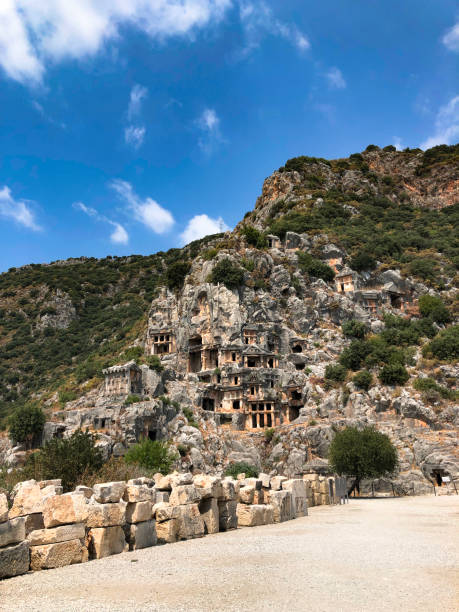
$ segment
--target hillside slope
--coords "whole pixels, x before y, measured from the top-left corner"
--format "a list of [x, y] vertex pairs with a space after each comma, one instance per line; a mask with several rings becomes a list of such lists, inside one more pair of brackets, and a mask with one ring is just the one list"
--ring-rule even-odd
[[[401, 459], [399, 486], [425, 490], [429, 479], [458, 472], [457, 333], [454, 323], [457, 291], [459, 191], [458, 145], [400, 152], [372, 147], [347, 159], [331, 161], [305, 157], [292, 159], [266, 180], [256, 206], [233, 231], [153, 256], [70, 261], [11, 270], [0, 277], [0, 407], [4, 420], [18, 405], [35, 400], [48, 412], [45, 439], [86, 425], [98, 432], [106, 453], [119, 453], [142, 435], [172, 438], [181, 448], [183, 465], [216, 470], [229, 461], [244, 459], [273, 471], [295, 473], [324, 468], [328, 445], [336, 428], [346, 424], [373, 424], [388, 432], [399, 448]], [[133, 387], [122, 387], [123, 372], [135, 379], [137, 401], [125, 402]], [[5, 455], [11, 464], [21, 460], [21, 447], [14, 452], [4, 437]], [[138, 364], [108, 371], [101, 385], [102, 369], [133, 360]], [[429, 302], [424, 295], [441, 298]]]

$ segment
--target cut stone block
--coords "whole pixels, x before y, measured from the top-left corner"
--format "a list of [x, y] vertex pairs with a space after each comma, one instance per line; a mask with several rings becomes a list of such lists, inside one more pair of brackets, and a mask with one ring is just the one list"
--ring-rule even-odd
[[150, 488], [154, 487], [155, 483], [154, 479], [153, 479], [146, 477], [138, 477], [140, 478], [136, 478], [128, 480], [127, 485], [144, 485]]
[[179, 486], [185, 485], [189, 485], [193, 484], [193, 477], [191, 473], [187, 472], [188, 473], [174, 473], [170, 475], [170, 480], [172, 488]]
[[44, 569], [50, 569], [75, 564], [81, 563], [88, 560], [87, 548], [82, 543], [80, 539], [75, 539], [67, 541], [40, 546], [30, 546], [30, 569], [36, 571]]
[[63, 525], [48, 529], [42, 529], [33, 531], [28, 535], [28, 539], [31, 546], [39, 546], [63, 542], [76, 539], [85, 539], [85, 527], [84, 523], [77, 524]]
[[126, 509], [126, 523], [138, 523], [151, 520], [153, 512], [153, 504], [149, 501], [144, 501], [136, 503], [128, 503]]
[[231, 501], [236, 500], [239, 492], [240, 486], [240, 482], [230, 479], [223, 479], [221, 485], [221, 494], [219, 497], [219, 501]]
[[29, 569], [29, 545], [28, 541], [24, 541], [19, 544], [3, 548], [0, 548], [0, 579], [17, 576], [26, 573]]
[[291, 491], [293, 500], [293, 505], [296, 517], [307, 516], [308, 513], [307, 508], [307, 493], [306, 486], [305, 482], [301, 479], [290, 479], [282, 483], [283, 490], [287, 490]]
[[216, 498], [210, 497], [211, 498], [202, 499], [199, 505], [199, 510], [202, 518], [204, 522], [205, 533], [212, 534], [219, 532], [219, 513], [218, 502]]
[[26, 539], [25, 526], [25, 517], [18, 517], [18, 518], [9, 520], [9, 521], [0, 524], [0, 548], [3, 547], [21, 542]]
[[81, 485], [80, 485], [75, 488], [75, 492], [84, 495], [85, 498], [89, 499], [91, 498], [93, 494], [93, 490], [91, 488]]
[[128, 547], [125, 540], [124, 529], [120, 526], [113, 526], [109, 527], [94, 528], [89, 530], [88, 535], [88, 545], [89, 555], [91, 559], [98, 559], [120, 553], [127, 549]]
[[271, 478], [270, 483], [271, 489], [276, 491], [282, 489], [282, 483], [287, 481], [287, 478], [283, 476], [275, 476]]
[[92, 528], [100, 528], [123, 525], [126, 519], [126, 502], [122, 501], [116, 503], [98, 504], [100, 503], [91, 503], [87, 505], [88, 516], [87, 514], [86, 526]]
[[2, 523], [8, 520], [8, 504], [6, 495], [2, 493], [0, 493], [0, 523]]
[[260, 505], [254, 505], [238, 504], [237, 509], [238, 527], [249, 527], [269, 524], [273, 523], [273, 510], [272, 506]]
[[193, 485], [180, 485], [173, 488], [170, 496], [169, 503], [172, 505], [176, 506], [188, 504], [193, 504], [200, 501], [201, 497], [199, 493], [197, 488]]
[[254, 503], [255, 487], [251, 485], [247, 486], [242, 486], [239, 491], [239, 501], [240, 503], [249, 504], [249, 505]]
[[237, 502], [232, 500], [230, 501], [218, 501], [219, 515], [219, 526], [221, 531], [225, 531], [237, 528], [238, 523], [237, 514]]
[[178, 518], [173, 518], [156, 524], [156, 531], [158, 543], [172, 543], [177, 541], [178, 534], [179, 528], [179, 522]]
[[128, 484], [125, 490], [123, 497], [124, 501], [131, 503], [135, 503], [147, 501], [155, 503], [156, 499], [156, 490], [146, 485], [130, 485]]
[[269, 475], [265, 473], [259, 473], [258, 478], [258, 480], [260, 480], [262, 484], [262, 487], [268, 489], [270, 488], [270, 481], [271, 479]]
[[179, 507], [180, 512], [178, 520], [179, 525], [178, 538], [184, 540], [200, 537], [203, 537], [205, 532], [204, 522], [200, 514], [198, 504], [186, 504]]
[[93, 488], [94, 496], [95, 501], [99, 503], [116, 503], [120, 501], [124, 493], [126, 488], [126, 484], [123, 480], [119, 482], [112, 482], [99, 484], [95, 484]]
[[168, 491], [172, 490], [171, 475], [164, 476], [160, 473], [158, 473], [154, 475], [155, 488], [159, 490], [163, 490]]
[[256, 504], [265, 504], [266, 502], [266, 492], [262, 489], [258, 490], [255, 490], [253, 503]]
[[155, 521], [153, 520], [130, 525], [126, 525], [124, 529], [126, 539], [129, 544], [129, 550], [138, 550], [156, 545], [157, 541], [157, 537], [155, 527]]
[[164, 502], [160, 502], [153, 507], [153, 515], [156, 519], [157, 522], [162, 522], [178, 518], [179, 514], [178, 506], [171, 506]]
[[156, 489], [155, 490], [156, 495], [155, 500], [156, 503], [164, 502], [168, 503], [170, 498], [170, 492], [168, 491], [160, 491]]
[[43, 513], [37, 513], [33, 514], [25, 516], [25, 524], [26, 536], [32, 531], [43, 529], [45, 528], [43, 517]]
[[289, 491], [269, 491], [268, 494], [269, 503], [273, 508], [273, 518], [276, 523], [292, 520], [295, 516], [292, 493]]
[[49, 486], [60, 487], [62, 486], [62, 480], [60, 479], [50, 479], [52, 480], [47, 480], [39, 481], [38, 484], [41, 490]]
[[88, 515], [88, 506], [85, 497], [80, 494], [72, 494], [67, 494], [49, 497], [44, 500], [43, 515], [44, 524], [46, 528], [67, 524], [84, 522]]
[[217, 477], [203, 474], [199, 474], [193, 477], [193, 484], [197, 487], [202, 499], [206, 499], [212, 497], [216, 498], [221, 497], [222, 493], [221, 486], [221, 479]]
[[9, 518], [13, 518], [43, 511], [43, 499], [41, 490], [38, 483], [34, 480], [30, 480], [19, 483], [13, 489], [14, 498], [12, 507], [9, 512]]

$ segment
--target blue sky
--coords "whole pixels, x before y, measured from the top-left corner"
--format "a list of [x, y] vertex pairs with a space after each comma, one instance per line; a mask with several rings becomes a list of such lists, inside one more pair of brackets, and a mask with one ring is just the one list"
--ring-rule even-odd
[[79, 256], [146, 254], [178, 246], [203, 235], [234, 226], [254, 205], [265, 177], [295, 155], [342, 157], [365, 148], [369, 144], [424, 147], [459, 141], [459, 4], [452, 0], [329, 0], [321, 3], [308, 0], [80, 0], [77, 4], [64, 0], [2, 0], [0, 7], [0, 235], [0, 269]]

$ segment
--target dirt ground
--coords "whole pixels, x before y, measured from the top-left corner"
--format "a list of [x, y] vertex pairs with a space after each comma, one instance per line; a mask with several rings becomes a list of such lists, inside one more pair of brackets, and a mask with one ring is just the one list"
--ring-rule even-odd
[[144, 611], [304, 611], [400, 611], [446, 612], [459, 610], [459, 496], [353, 500], [346, 506], [312, 508], [309, 516], [285, 523], [218, 534], [199, 539], [127, 553], [84, 564], [35, 573], [0, 582], [0, 610], [33, 611], [139, 610]]

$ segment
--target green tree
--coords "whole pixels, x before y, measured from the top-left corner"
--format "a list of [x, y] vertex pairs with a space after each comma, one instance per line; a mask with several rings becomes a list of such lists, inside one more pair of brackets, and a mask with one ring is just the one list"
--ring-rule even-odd
[[357, 388], [368, 391], [373, 381], [373, 377], [371, 373], [367, 370], [363, 370], [357, 373], [353, 378], [354, 383]]
[[227, 258], [226, 258], [219, 261], [214, 267], [210, 276], [210, 283], [215, 284], [221, 283], [231, 290], [240, 287], [244, 281], [244, 272], [239, 266], [234, 264], [234, 262]]
[[314, 258], [310, 254], [299, 251], [297, 254], [299, 267], [302, 272], [307, 274], [312, 277], [320, 278], [328, 282], [333, 280], [335, 276], [335, 272], [331, 267], [319, 260]]
[[403, 385], [407, 382], [409, 378], [409, 374], [406, 369], [402, 364], [398, 363], [389, 363], [384, 365], [379, 374], [380, 381], [386, 385]]
[[256, 467], [245, 462], [238, 462], [230, 464], [225, 471], [225, 476], [229, 476], [236, 479], [239, 474], [244, 473], [247, 478], [257, 478], [259, 474], [259, 471]]
[[455, 360], [459, 359], [459, 325], [454, 325], [442, 331], [422, 350], [425, 355], [432, 355], [437, 358], [443, 360]]
[[342, 324], [343, 335], [349, 338], [354, 338], [363, 339], [368, 331], [368, 327], [362, 322], [358, 321], [354, 319], [353, 320], [347, 321]]
[[377, 478], [391, 474], [396, 469], [398, 462], [397, 451], [387, 435], [383, 434], [372, 427], [366, 427], [361, 430], [354, 427], [347, 427], [336, 434], [330, 446], [329, 453], [329, 461], [332, 468], [337, 474], [355, 478], [350, 493], [355, 487], [360, 493], [360, 484], [363, 478]]
[[358, 271], [371, 270], [375, 268], [377, 263], [374, 257], [369, 253], [365, 251], [361, 251], [352, 258], [350, 262], [350, 267], [354, 270]]
[[185, 278], [189, 271], [191, 266], [188, 262], [182, 262], [178, 261], [169, 265], [166, 272], [166, 283], [168, 287], [171, 291], [177, 289], [181, 289], [184, 283]]
[[262, 249], [267, 246], [267, 239], [265, 234], [254, 227], [249, 225], [242, 227], [241, 233], [245, 238], [248, 244], [257, 248]]
[[175, 452], [173, 452], [168, 443], [163, 441], [153, 441], [147, 438], [143, 438], [140, 442], [130, 447], [125, 456], [125, 462], [132, 464], [136, 464], [155, 473], [159, 472], [166, 476], [169, 473], [173, 464], [177, 457]]
[[343, 365], [339, 364], [331, 364], [326, 366], [325, 375], [325, 379], [330, 380], [336, 382], [342, 382], [345, 380], [347, 373], [347, 369]]
[[19, 407], [13, 414], [10, 419], [9, 432], [10, 438], [15, 442], [24, 443], [28, 449], [38, 442], [43, 430], [45, 422], [45, 415], [40, 407], [32, 403]]
[[37, 480], [54, 479], [58, 478], [62, 479], [62, 485], [65, 491], [70, 491], [76, 486], [83, 475], [89, 475], [102, 467], [103, 461], [102, 453], [96, 446], [96, 437], [89, 433], [77, 429], [69, 439], [53, 439], [46, 443], [44, 447], [31, 455], [26, 463], [24, 471]]
[[437, 323], [444, 324], [451, 322], [451, 315], [440, 297], [426, 294], [419, 298], [419, 308], [420, 312], [423, 317], [429, 317]]

